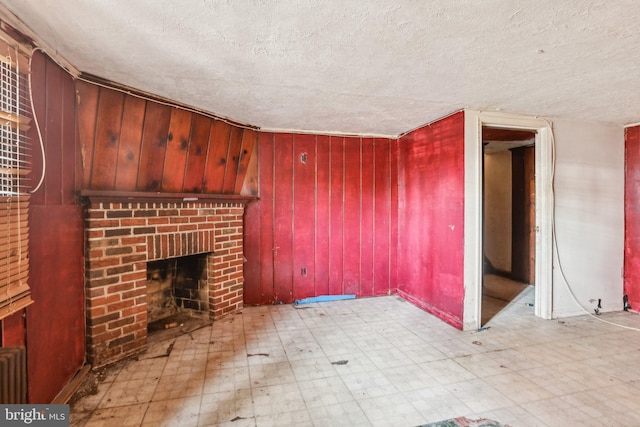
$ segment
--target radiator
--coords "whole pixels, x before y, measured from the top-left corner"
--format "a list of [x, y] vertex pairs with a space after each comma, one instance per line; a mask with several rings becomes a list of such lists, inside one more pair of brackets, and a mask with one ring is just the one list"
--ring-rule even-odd
[[27, 391], [26, 376], [26, 352], [25, 347], [8, 347], [0, 348], [0, 404], [23, 404], [27, 403], [26, 398]]

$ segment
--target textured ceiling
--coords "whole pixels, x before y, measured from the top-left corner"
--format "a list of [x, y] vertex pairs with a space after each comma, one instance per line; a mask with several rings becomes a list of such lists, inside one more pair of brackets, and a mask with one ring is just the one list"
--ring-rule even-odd
[[187, 104], [215, 114], [268, 129], [396, 135], [462, 108], [508, 112], [624, 124], [640, 121], [640, 62], [636, 52], [640, 44], [640, 2], [634, 0], [610, 1], [536, 0], [522, 1], [488, 0], [387, 1], [339, 0], [298, 1], [254, 0], [0, 0], [6, 9], [23, 21], [39, 38], [80, 71]]

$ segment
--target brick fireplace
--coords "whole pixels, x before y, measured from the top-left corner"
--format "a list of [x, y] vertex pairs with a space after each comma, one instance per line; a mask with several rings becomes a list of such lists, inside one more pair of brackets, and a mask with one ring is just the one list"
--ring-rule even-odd
[[105, 365], [145, 349], [147, 344], [147, 262], [203, 254], [206, 258], [206, 282], [209, 317], [214, 320], [243, 309], [243, 217], [246, 200], [221, 201], [217, 200], [143, 200], [135, 201], [125, 198], [87, 196], [86, 223], [85, 265], [87, 328], [87, 358], [94, 367]]

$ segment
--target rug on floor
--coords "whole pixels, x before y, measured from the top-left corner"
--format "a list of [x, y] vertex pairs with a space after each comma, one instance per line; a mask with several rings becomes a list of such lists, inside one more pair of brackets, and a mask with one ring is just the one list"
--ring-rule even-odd
[[510, 427], [494, 420], [485, 419], [481, 419], [475, 420], [464, 417], [461, 417], [453, 419], [445, 420], [427, 424], [418, 427]]

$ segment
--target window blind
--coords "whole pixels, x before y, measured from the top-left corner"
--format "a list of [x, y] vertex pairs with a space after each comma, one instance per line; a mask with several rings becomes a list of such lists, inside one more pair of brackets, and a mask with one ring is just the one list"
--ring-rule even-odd
[[30, 158], [27, 134], [31, 120], [28, 86], [28, 60], [21, 51], [17, 43], [13, 44], [3, 33], [0, 37], [0, 320], [27, 306], [33, 302], [28, 284], [29, 276], [28, 248], [29, 236], [28, 211], [29, 207], [29, 194], [27, 190], [27, 177], [29, 173]]

